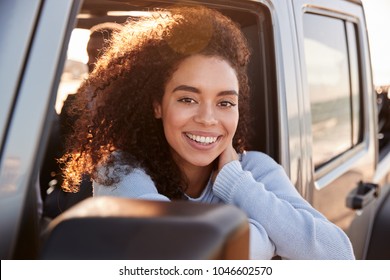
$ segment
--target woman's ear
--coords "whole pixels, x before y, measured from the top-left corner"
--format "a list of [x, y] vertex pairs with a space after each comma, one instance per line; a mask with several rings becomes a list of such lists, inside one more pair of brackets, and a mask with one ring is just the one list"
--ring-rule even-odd
[[154, 114], [154, 115], [156, 119], [160, 119], [162, 117], [161, 108], [161, 104], [159, 102], [155, 101], [153, 102]]

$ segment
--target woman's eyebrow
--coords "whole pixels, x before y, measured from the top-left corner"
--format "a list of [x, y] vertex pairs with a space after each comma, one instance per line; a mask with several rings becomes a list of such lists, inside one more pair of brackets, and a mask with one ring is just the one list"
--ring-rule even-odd
[[234, 90], [228, 90], [226, 91], [222, 91], [218, 93], [218, 96], [224, 96], [231, 95], [238, 96], [238, 92]]
[[[200, 93], [200, 91], [198, 88], [186, 85], [180, 85], [173, 89], [173, 92], [178, 91], [184, 91], [196, 93]], [[218, 93], [218, 96], [221, 96], [234, 95], [238, 96], [238, 92], [234, 90], [225, 90], [227, 91], [222, 91]]]
[[173, 92], [178, 91], [186, 91], [196, 93], [200, 93], [200, 90], [194, 87], [186, 85], [180, 85], [175, 88], [174, 88]]

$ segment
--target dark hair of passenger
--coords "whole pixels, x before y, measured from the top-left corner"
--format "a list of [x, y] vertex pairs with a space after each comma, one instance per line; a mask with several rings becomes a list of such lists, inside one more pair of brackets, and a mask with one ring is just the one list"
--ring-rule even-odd
[[182, 60], [194, 54], [200, 54], [208, 56], [216, 56], [228, 62], [236, 72], [239, 83], [239, 123], [233, 142], [233, 146], [237, 152], [243, 152], [248, 141], [249, 103], [249, 90], [247, 74], [247, 66], [250, 54], [246, 40], [238, 25], [217, 11], [202, 7], [176, 7], [172, 9], [153, 11], [150, 16], [127, 22], [119, 32], [114, 32], [112, 39], [103, 55], [98, 60], [94, 69], [78, 91], [71, 113], [78, 116], [72, 135], [67, 140], [67, 153], [60, 159], [65, 175], [63, 187], [65, 191], [76, 192], [84, 174], [88, 174], [94, 180], [109, 187], [118, 182], [120, 174], [129, 172], [136, 167], [141, 167], [151, 177], [160, 193], [172, 199], [185, 199], [186, 181], [172, 157], [169, 146], [165, 138], [161, 119], [154, 118], [153, 103], [162, 101], [165, 86]]
[[88, 64], [89, 72], [92, 72], [93, 69], [97, 60], [104, 52], [107, 44], [109, 44], [111, 36], [115, 32], [119, 32], [123, 26], [119, 24], [112, 22], [103, 22], [105, 23], [98, 24], [94, 26], [90, 29], [90, 37], [88, 41], [87, 47], [88, 59]]

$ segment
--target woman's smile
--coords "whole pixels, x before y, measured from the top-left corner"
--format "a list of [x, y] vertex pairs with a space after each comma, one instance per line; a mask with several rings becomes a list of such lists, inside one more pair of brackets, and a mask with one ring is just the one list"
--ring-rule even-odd
[[185, 133], [186, 136], [190, 139], [200, 144], [207, 145], [209, 145], [216, 142], [218, 138], [219, 137], [207, 136], [202, 136], [189, 133]]

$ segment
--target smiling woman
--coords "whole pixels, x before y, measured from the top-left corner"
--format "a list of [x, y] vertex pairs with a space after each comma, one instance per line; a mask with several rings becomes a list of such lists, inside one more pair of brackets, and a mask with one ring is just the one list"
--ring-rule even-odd
[[119, 196], [139, 199], [168, 201], [178, 199], [195, 202], [232, 204], [241, 209], [247, 214], [250, 227], [250, 258], [270, 259], [276, 255], [288, 259], [354, 259], [352, 247], [345, 233], [325, 218], [300, 196], [280, 165], [263, 153], [245, 150], [248, 139], [249, 90], [247, 71], [249, 60], [249, 48], [244, 35], [234, 22], [217, 11], [201, 7], [177, 7], [167, 11], [127, 23], [121, 31], [115, 34], [107, 50], [98, 61], [93, 71], [79, 90], [73, 111], [79, 116], [74, 132], [68, 140], [68, 153], [62, 158], [66, 177], [63, 187], [70, 191], [76, 191], [83, 175], [88, 174], [93, 180], [94, 196]]
[[[201, 15], [210, 11], [201, 8], [195, 15], [187, 15], [188, 10], [184, 9], [188, 18], [184, 18], [183, 11], [171, 10], [171, 17], [164, 11], [161, 16], [146, 17], [141, 20], [130, 22], [125, 26], [122, 32], [113, 37], [111, 46], [97, 63], [96, 67], [79, 91], [77, 107], [71, 110], [80, 116], [73, 139], [69, 144], [69, 153], [64, 159], [67, 164], [67, 178], [64, 188], [75, 189], [83, 173], [90, 173], [96, 181], [109, 185], [119, 179], [114, 173], [109, 176], [97, 176], [97, 165], [115, 165], [111, 157], [112, 151], [121, 151], [121, 157], [124, 163], [143, 167], [155, 181], [158, 189], [170, 198], [186, 198], [184, 191], [189, 187], [187, 180], [171, 157], [170, 146], [163, 133], [166, 129], [163, 125], [164, 119], [155, 117], [157, 107], [163, 107], [167, 98], [163, 91], [174, 91], [174, 94], [183, 94], [183, 90], [175, 87], [186, 85], [205, 91], [199, 85], [207, 81], [206, 89], [221, 92], [232, 91], [239, 92], [240, 98], [237, 108], [240, 112], [236, 134], [232, 133], [234, 149], [243, 153], [247, 139], [248, 113], [248, 97], [249, 91], [246, 72], [249, 54], [245, 38], [235, 24], [219, 14], [215, 22], [207, 16], [202, 20]], [[190, 57], [194, 54], [200, 54], [206, 57], [219, 57], [210, 61], [206, 67]], [[204, 70], [211, 65], [217, 72], [211, 78], [205, 75]], [[84, 151], [80, 158], [72, 156], [72, 150]], [[222, 68], [228, 75], [228, 79], [222, 78], [219, 72]], [[198, 71], [190, 67], [195, 63], [203, 68]], [[233, 88], [222, 86], [228, 81]], [[218, 109], [226, 103], [219, 101]], [[213, 84], [219, 79], [218, 88]], [[94, 107], [89, 111], [84, 109], [91, 107], [92, 103]], [[186, 100], [180, 95], [182, 104]], [[212, 32], [217, 28], [221, 33]], [[178, 67], [186, 71], [177, 71]], [[208, 75], [215, 71], [208, 70]], [[91, 139], [87, 144], [84, 139]], [[78, 144], [74, 139], [80, 139]]]

